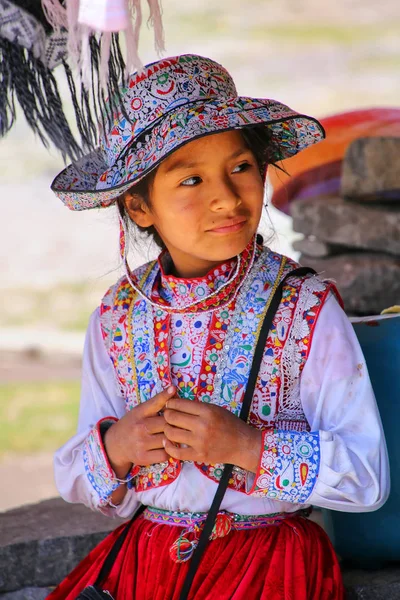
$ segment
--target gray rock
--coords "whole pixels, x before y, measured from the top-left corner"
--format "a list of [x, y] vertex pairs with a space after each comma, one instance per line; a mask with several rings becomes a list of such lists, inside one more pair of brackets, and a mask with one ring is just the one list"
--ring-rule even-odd
[[344, 302], [346, 312], [350, 315], [369, 315], [378, 314], [385, 308], [399, 303], [400, 297], [400, 260], [388, 255], [367, 253], [350, 253], [323, 259], [314, 259], [304, 256], [300, 257], [301, 264], [312, 267], [325, 278], [335, 280]]
[[122, 523], [122, 519], [110, 519], [99, 513], [95, 513], [82, 505], [68, 504], [61, 499], [51, 499], [40, 503], [0, 513], [0, 592], [12, 591], [31, 586], [44, 587], [58, 584], [74, 567], [78, 562], [112, 530]]
[[370, 137], [368, 138], [360, 138], [352, 142], [347, 149], [342, 166], [341, 193], [343, 197], [364, 202], [389, 201], [400, 201], [400, 137]]
[[400, 257], [400, 206], [393, 206], [389, 207], [381, 205], [367, 206], [346, 201], [336, 196], [321, 197], [314, 199], [303, 199], [291, 203], [291, 210], [294, 230], [309, 236], [313, 235], [322, 241], [351, 248], [386, 252]]
[[4, 594], [0, 594], [0, 600], [45, 600], [52, 590], [51, 588], [35, 587], [31, 587], [27, 588], [24, 588], [20, 590], [12, 592], [7, 592]]
[[347, 588], [346, 600], [400, 600], [400, 583], [395, 583], [393, 584], [384, 584], [378, 587], [374, 587], [363, 585], [351, 588]]
[[323, 258], [343, 252], [343, 247], [330, 244], [323, 241], [314, 236], [308, 236], [303, 239], [294, 241], [293, 244], [293, 248], [297, 251], [304, 255], [314, 258]]
[[343, 579], [347, 591], [346, 600], [400, 600], [400, 567], [388, 567], [377, 570], [343, 569]]

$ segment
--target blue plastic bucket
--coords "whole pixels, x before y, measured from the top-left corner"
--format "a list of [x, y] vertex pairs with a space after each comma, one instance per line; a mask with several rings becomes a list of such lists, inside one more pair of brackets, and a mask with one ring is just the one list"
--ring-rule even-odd
[[389, 455], [391, 476], [391, 492], [388, 500], [382, 508], [372, 513], [345, 513], [337, 511], [325, 511], [328, 532], [331, 536], [336, 550], [342, 559], [347, 559], [362, 566], [400, 560], [400, 382], [400, 314], [375, 317], [367, 317], [353, 321], [353, 325], [365, 357], [383, 423]]

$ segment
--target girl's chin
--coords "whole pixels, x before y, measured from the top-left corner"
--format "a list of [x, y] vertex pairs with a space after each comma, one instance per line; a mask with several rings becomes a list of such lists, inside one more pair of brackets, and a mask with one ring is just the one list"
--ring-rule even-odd
[[[212, 235], [213, 239], [213, 244], [216, 253], [220, 256], [225, 255], [229, 257], [240, 254], [247, 246], [253, 238], [255, 233], [243, 230], [236, 232], [228, 232], [230, 233]], [[225, 258], [221, 259], [225, 261]]]

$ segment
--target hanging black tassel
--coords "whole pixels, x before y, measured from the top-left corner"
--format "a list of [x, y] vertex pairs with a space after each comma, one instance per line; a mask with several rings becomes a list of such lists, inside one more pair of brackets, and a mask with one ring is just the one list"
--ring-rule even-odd
[[0, 37], [0, 80], [1, 84], [0, 103], [0, 135], [4, 136], [10, 129], [15, 119], [15, 101], [17, 100], [23, 111], [28, 124], [46, 147], [51, 143], [62, 152], [64, 159], [68, 157], [74, 160], [82, 154], [82, 150], [74, 138], [62, 108], [62, 102], [54, 75], [28, 50], [10, 42], [6, 39]]
[[[79, 77], [73, 73], [67, 62], [67, 47], [57, 43], [57, 36], [54, 41], [55, 47], [50, 46], [54, 31], [46, 20], [40, 5], [36, 0], [14, 0], [14, 6], [20, 6], [21, 16], [27, 18], [26, 13], [35, 18], [46, 36], [50, 48], [55, 48], [58, 53], [56, 64], [62, 62], [74, 110], [80, 141], [76, 140], [71, 131], [52, 69], [47, 64], [47, 56], [36, 57], [29, 45], [29, 37], [24, 38], [23, 20], [15, 20], [15, 39], [0, 35], [0, 137], [4, 136], [11, 128], [16, 118], [15, 104], [19, 103], [29, 125], [45, 146], [53, 145], [62, 153], [64, 160], [68, 159], [75, 161], [98, 146], [98, 122], [105, 130], [105, 125], [112, 127], [114, 113], [117, 107], [125, 114], [121, 100], [121, 86], [125, 85], [125, 65], [117, 32], [111, 35], [107, 80], [104, 84], [100, 81], [102, 36], [92, 35], [89, 39], [91, 66], [91, 84], [87, 90]], [[6, 32], [10, 37], [10, 28]]]

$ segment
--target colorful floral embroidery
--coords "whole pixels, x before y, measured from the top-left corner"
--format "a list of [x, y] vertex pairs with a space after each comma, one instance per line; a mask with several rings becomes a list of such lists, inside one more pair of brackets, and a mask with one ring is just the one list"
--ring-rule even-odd
[[302, 504], [306, 503], [314, 488], [319, 471], [320, 461], [320, 450], [319, 433], [284, 431], [269, 429], [263, 432], [263, 448], [258, 471], [250, 494], [257, 496], [264, 496], [272, 499]]
[[207, 58], [194, 55], [185, 55], [162, 60], [150, 66], [142, 73], [132, 75], [121, 93], [123, 107], [113, 115], [114, 119], [105, 119], [105, 130], [101, 132], [100, 147], [65, 169], [53, 181], [52, 190], [72, 211], [110, 205], [116, 198], [158, 165], [163, 159], [186, 142], [211, 133], [257, 125], [264, 125], [270, 134], [265, 136], [266, 147], [270, 154], [267, 158], [268, 162], [280, 160], [292, 156], [304, 148], [323, 139], [324, 135], [323, 129], [315, 119], [297, 113], [283, 104], [273, 100], [238, 97], [234, 82], [228, 72], [219, 64]]
[[[107, 505], [112, 494], [119, 486], [122, 481], [117, 479], [115, 474], [111, 467], [106, 453], [104, 447], [101, 432], [101, 427], [105, 424], [114, 423], [118, 419], [111, 417], [107, 417], [100, 420], [96, 425], [89, 433], [85, 440], [83, 448], [83, 459], [85, 470], [87, 477], [98, 497], [98, 505], [103, 506]], [[138, 473], [136, 468], [127, 476], [126, 483]]]
[[[153, 307], [126, 289], [124, 279], [114, 291], [116, 301], [113, 307], [112, 293], [106, 295], [102, 309], [102, 326], [106, 344], [114, 365], [119, 385], [123, 387], [128, 409], [146, 400], [172, 382], [178, 389], [181, 397], [213, 403], [239, 414], [260, 326], [271, 294], [283, 276], [297, 266], [294, 262], [270, 251], [259, 247], [255, 263], [235, 301], [226, 307], [209, 312], [174, 314]], [[284, 288], [282, 301], [275, 316], [267, 342], [254, 396], [249, 423], [260, 429], [271, 427], [281, 430], [304, 432], [310, 429], [301, 406], [299, 387], [299, 377], [308, 354], [312, 332], [320, 309], [331, 287], [316, 277], [289, 280]], [[134, 276], [146, 294], [177, 304], [196, 296], [196, 290], [200, 288], [200, 295], [210, 293], [209, 281], [186, 282], [165, 276], [161, 277], [156, 262], [135, 271]], [[180, 471], [180, 463], [172, 459], [167, 463], [142, 468], [134, 484], [138, 491], [166, 484], [176, 478]], [[245, 493], [249, 488], [246, 471], [235, 467], [229, 486]], [[223, 465], [196, 465], [206, 476], [215, 481], [220, 479]], [[222, 285], [230, 273], [223, 268], [216, 285]], [[115, 320], [110, 325], [110, 313]]]

